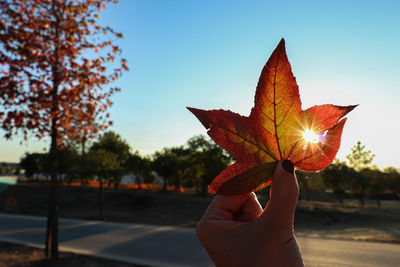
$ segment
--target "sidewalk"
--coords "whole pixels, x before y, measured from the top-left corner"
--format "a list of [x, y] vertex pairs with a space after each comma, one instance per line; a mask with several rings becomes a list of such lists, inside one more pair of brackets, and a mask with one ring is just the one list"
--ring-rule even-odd
[[[70, 219], [60, 219], [60, 249], [66, 251], [126, 262], [149, 266], [214, 266], [195, 235], [194, 229], [166, 226], [156, 226], [137, 224], [116, 223]], [[386, 267], [399, 266], [400, 258], [400, 245], [370, 242], [359, 242], [351, 240], [336, 240], [316, 238], [299, 237], [298, 241], [303, 254], [306, 267], [329, 266], [360, 267]], [[24, 244], [43, 247], [45, 235], [46, 218], [42, 217], [4, 214], [0, 214], [0, 240], [8, 242]]]
[[[154, 266], [214, 266], [195, 235], [194, 229], [164, 226], [156, 226], [136, 224], [116, 223], [70, 219], [60, 219], [60, 250], [72, 252], [131, 263]], [[46, 217], [0, 214], [0, 240], [9, 242], [32, 245], [39, 247], [43, 247], [45, 236]]]

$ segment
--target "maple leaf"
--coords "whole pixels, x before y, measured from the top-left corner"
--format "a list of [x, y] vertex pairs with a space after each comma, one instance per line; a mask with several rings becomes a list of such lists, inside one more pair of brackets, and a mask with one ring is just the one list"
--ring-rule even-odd
[[210, 137], [235, 157], [236, 161], [217, 176], [209, 187], [209, 192], [229, 195], [245, 193], [260, 190], [271, 183], [271, 176], [278, 161], [285, 159], [290, 159], [296, 167], [308, 171], [317, 171], [326, 168], [333, 160], [339, 148], [341, 135], [346, 118], [341, 119], [358, 105], [345, 106], [325, 105], [315, 106], [305, 110], [301, 110], [301, 102], [298, 87], [285, 51], [285, 42], [283, 38], [263, 68], [257, 87], [255, 97], [255, 104], [248, 117], [226, 110], [204, 110], [188, 107], [206, 128]]

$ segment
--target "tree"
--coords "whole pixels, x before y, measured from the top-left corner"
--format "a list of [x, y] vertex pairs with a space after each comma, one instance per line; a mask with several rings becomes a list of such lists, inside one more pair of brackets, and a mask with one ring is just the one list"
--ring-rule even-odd
[[366, 168], [361, 171], [361, 174], [369, 181], [369, 185], [367, 189], [367, 195], [376, 199], [377, 205], [379, 207], [381, 203], [380, 202], [381, 197], [384, 193], [386, 188], [386, 181], [384, 173], [377, 169], [367, 168]]
[[[153, 156], [152, 168], [162, 177], [164, 186], [162, 191], [166, 191], [167, 184], [173, 184], [177, 192], [180, 191], [181, 184], [189, 187], [195, 187], [197, 193], [199, 186], [200, 188], [203, 180], [209, 180], [209, 176], [214, 175], [213, 178], [218, 174], [213, 175], [213, 171], [217, 168], [221, 168], [217, 158], [213, 158], [214, 154], [208, 150], [200, 151], [201, 148], [194, 144], [196, 140], [193, 139], [193, 143], [191, 147], [188, 143], [184, 146], [165, 148], [161, 151], [157, 151]], [[218, 169], [218, 173], [222, 170]]]
[[359, 203], [361, 206], [365, 205], [365, 199], [367, 198], [369, 191], [368, 193], [368, 189], [370, 186], [370, 182], [371, 184], [370, 178], [366, 173], [361, 171], [357, 171], [351, 168], [350, 169], [350, 176], [349, 183], [351, 194], [358, 199]]
[[193, 166], [192, 165], [192, 161], [190, 160], [190, 156], [189, 151], [182, 146], [178, 146], [180, 147], [174, 147], [170, 149], [171, 152], [173, 156], [175, 168], [174, 169], [174, 174], [171, 178], [170, 176], [170, 181], [174, 186], [176, 192], [180, 192], [182, 183], [192, 172], [191, 171]]
[[195, 187], [195, 194], [197, 195], [201, 193], [200, 189], [201, 189], [202, 180], [205, 172], [205, 167], [202, 161], [200, 160], [202, 156], [199, 152], [194, 152], [187, 149], [187, 155], [182, 158], [180, 165], [182, 169], [181, 174], [181, 183], [186, 187], [191, 188]]
[[21, 166], [25, 171], [27, 178], [34, 178], [38, 176], [36, 175], [43, 175], [47, 176], [50, 172], [49, 163], [49, 157], [48, 153], [26, 153], [25, 156], [20, 159], [20, 164]]
[[386, 176], [386, 186], [397, 198], [398, 200], [400, 196], [400, 174], [399, 170], [393, 167], [388, 167], [384, 169], [384, 173]]
[[141, 183], [144, 182], [145, 178], [149, 177], [150, 175], [151, 170], [150, 165], [151, 163], [149, 158], [141, 156], [138, 151], [136, 151], [132, 154], [130, 154], [125, 164], [125, 168], [126, 170], [134, 175], [136, 183], [137, 184], [139, 189], [141, 188]]
[[[49, 208], [46, 241], [46, 255], [54, 259], [58, 259], [58, 230], [56, 189], [57, 183], [58, 149], [65, 140], [80, 138], [82, 132], [89, 131], [98, 114], [104, 113], [111, 104], [110, 97], [119, 88], [104, 88], [122, 74], [122, 70], [128, 70], [124, 58], [114, 67], [113, 62], [121, 52], [120, 48], [112, 43], [112, 38], [121, 38], [122, 34], [115, 32], [109, 27], [101, 27], [97, 22], [100, 13], [111, 0], [90, 0], [86, 1], [62, 0], [0, 0], [0, 124], [6, 132], [5, 137], [10, 139], [14, 134], [22, 133], [26, 140], [29, 134], [39, 138], [50, 137], [51, 178], [52, 182], [49, 200]], [[85, 121], [87, 127], [75, 127]], [[100, 128], [105, 128], [109, 124], [103, 124]]]
[[37, 174], [41, 172], [40, 169], [40, 158], [44, 156], [43, 155], [42, 153], [26, 153], [24, 157], [22, 159], [21, 157], [20, 163], [21, 167], [25, 170], [25, 174], [27, 178], [33, 178], [35, 174]]
[[371, 179], [369, 169], [372, 161], [375, 156], [370, 150], [366, 151], [365, 149], [365, 145], [361, 145], [360, 141], [355, 145], [351, 148], [351, 153], [346, 156], [349, 161], [349, 165], [351, 168], [351, 178], [349, 181], [350, 185], [350, 189], [353, 195], [359, 199], [360, 206], [365, 204], [365, 200], [369, 193], [368, 189], [371, 185]]
[[116, 158], [119, 168], [113, 171], [113, 175], [109, 177], [110, 181], [113, 181], [116, 189], [117, 189], [120, 182], [122, 178], [123, 167], [126, 163], [130, 155], [130, 148], [126, 141], [121, 138], [121, 136], [112, 131], [108, 131], [101, 135], [96, 142], [93, 143], [90, 149], [91, 152], [102, 150], [112, 153], [116, 156]]
[[118, 156], [114, 153], [103, 149], [96, 150], [91, 150], [88, 155], [88, 161], [92, 174], [96, 175], [99, 181], [99, 216], [101, 219], [104, 218], [103, 204], [104, 200], [103, 191], [103, 182], [113, 176], [120, 168], [118, 160]]
[[112, 131], [108, 131], [101, 135], [100, 136], [96, 142], [94, 142], [90, 148], [90, 150], [95, 151], [99, 149], [103, 149], [110, 152], [114, 153], [118, 158], [121, 164], [125, 164], [130, 155], [130, 148], [128, 144], [125, 140], [122, 139], [120, 135]]
[[71, 183], [74, 178], [77, 178], [80, 171], [79, 169], [80, 165], [81, 157], [75, 149], [74, 147], [63, 147], [63, 148], [59, 150], [59, 162], [58, 171], [60, 178], [60, 180], [65, 177], [68, 181], [68, 183]]
[[177, 170], [177, 157], [175, 153], [169, 148], [164, 148], [164, 149], [160, 151], [156, 151], [153, 156], [152, 167], [158, 175], [162, 177], [163, 181], [163, 192], [167, 191], [167, 186], [169, 181], [173, 181], [175, 175]]
[[[300, 197], [306, 196], [306, 200], [309, 201], [311, 200], [311, 195], [312, 191], [322, 190], [324, 188], [323, 185], [322, 179], [320, 174], [315, 172], [308, 172], [300, 170], [296, 170], [296, 176], [299, 184], [301, 195], [300, 193]], [[306, 192], [305, 194], [302, 192]]]
[[207, 187], [217, 175], [229, 165], [233, 160], [232, 156], [224, 151], [221, 147], [208, 138], [203, 135], [199, 135], [191, 138], [187, 141], [187, 145], [192, 154], [192, 158], [197, 160], [197, 166], [202, 166], [203, 168], [201, 178], [201, 193], [204, 197], [208, 192]]
[[353, 168], [358, 171], [359, 171], [369, 166], [375, 156], [370, 150], [366, 151], [365, 150], [365, 145], [361, 145], [361, 141], [358, 141], [356, 145], [354, 145], [351, 149], [351, 154], [347, 154], [347, 158], [349, 161], [349, 166]]
[[340, 204], [343, 204], [343, 201], [346, 194], [346, 188], [349, 183], [351, 178], [354, 173], [351, 168], [348, 167], [345, 162], [341, 162], [337, 159], [335, 159], [334, 162], [321, 172], [322, 178], [326, 186], [332, 188], [333, 192], [336, 196]]

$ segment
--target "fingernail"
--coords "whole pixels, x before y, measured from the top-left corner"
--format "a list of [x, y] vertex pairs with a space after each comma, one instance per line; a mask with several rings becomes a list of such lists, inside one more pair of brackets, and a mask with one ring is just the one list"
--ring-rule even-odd
[[288, 173], [293, 174], [294, 174], [294, 167], [293, 163], [289, 160], [284, 160], [282, 163], [282, 165], [283, 169], [287, 171]]

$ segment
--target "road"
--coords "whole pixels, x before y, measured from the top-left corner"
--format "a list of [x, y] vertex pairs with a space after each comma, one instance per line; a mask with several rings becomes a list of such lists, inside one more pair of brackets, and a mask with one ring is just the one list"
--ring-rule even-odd
[[[164, 226], [154, 226], [138, 224], [115, 223], [69, 219], [60, 219], [60, 249], [72, 252], [151, 266], [213, 266], [205, 251], [195, 236], [194, 229]], [[299, 238], [299, 242], [306, 265], [322, 267], [333, 266], [355, 267], [384, 266], [399, 266], [400, 258], [400, 244], [390, 244], [310, 238]], [[42, 247], [45, 236], [46, 219], [43, 217], [0, 214], [0, 241], [19, 243]]]

